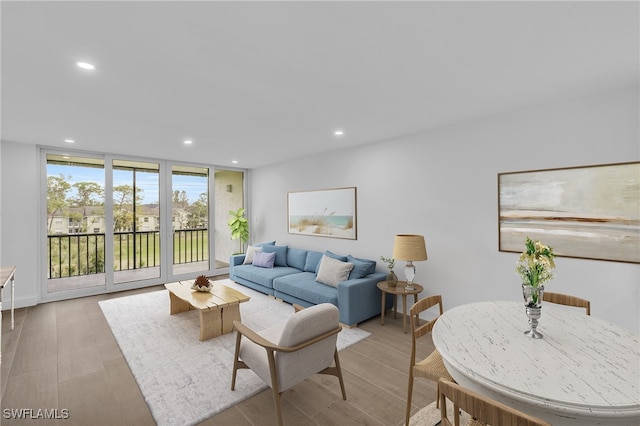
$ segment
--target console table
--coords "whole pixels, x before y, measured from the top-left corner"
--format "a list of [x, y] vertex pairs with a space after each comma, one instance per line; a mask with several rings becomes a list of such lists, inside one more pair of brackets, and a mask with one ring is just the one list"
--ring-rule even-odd
[[516, 302], [479, 302], [456, 307], [447, 311], [438, 319], [432, 332], [433, 343], [440, 353], [449, 372], [458, 383], [479, 393], [546, 420], [555, 425], [640, 425], [640, 337], [630, 331], [596, 317], [584, 315], [584, 311], [544, 302], [538, 328], [545, 337], [541, 339], [532, 339], [523, 333], [529, 329], [524, 304]]

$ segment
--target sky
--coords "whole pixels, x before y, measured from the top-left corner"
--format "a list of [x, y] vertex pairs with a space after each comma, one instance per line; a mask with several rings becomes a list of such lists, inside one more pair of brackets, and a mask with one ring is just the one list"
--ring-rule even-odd
[[[47, 164], [47, 172], [49, 176], [53, 175], [55, 176], [64, 175], [72, 185], [78, 182], [95, 182], [104, 188], [105, 184], [104, 169], [96, 168], [51, 164]], [[173, 190], [185, 190], [190, 204], [198, 200], [201, 193], [207, 193], [207, 184], [206, 177], [182, 175], [173, 175]], [[141, 173], [139, 172], [136, 177], [136, 183], [138, 187], [142, 189], [143, 201], [144, 204], [155, 203], [159, 201], [159, 191], [157, 175], [152, 173]], [[114, 170], [114, 187], [119, 185], [132, 184], [132, 173], [127, 171]], [[66, 196], [69, 198], [74, 197], [76, 193], [73, 187]]]

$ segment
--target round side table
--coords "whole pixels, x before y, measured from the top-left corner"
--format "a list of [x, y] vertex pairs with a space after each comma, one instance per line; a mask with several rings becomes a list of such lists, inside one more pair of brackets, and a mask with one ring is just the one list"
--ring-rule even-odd
[[[407, 332], [406, 320], [407, 306], [407, 295], [414, 295], [414, 304], [418, 299], [418, 294], [424, 290], [423, 286], [415, 283], [413, 283], [413, 289], [408, 290], [406, 289], [407, 281], [398, 281], [396, 287], [389, 286], [387, 281], [382, 281], [377, 283], [377, 287], [381, 290], [382, 294], [381, 303], [381, 325], [384, 325], [385, 305], [386, 294], [392, 294], [394, 298], [393, 310], [394, 312], [394, 318], [396, 318], [397, 310], [397, 296], [402, 295], [403, 311], [403, 330], [406, 335]], [[419, 324], [419, 318], [416, 318], [417, 323]]]

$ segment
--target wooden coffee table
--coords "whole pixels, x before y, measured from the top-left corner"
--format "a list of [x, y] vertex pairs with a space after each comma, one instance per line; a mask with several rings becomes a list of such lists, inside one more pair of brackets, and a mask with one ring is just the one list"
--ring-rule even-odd
[[215, 282], [210, 292], [202, 292], [190, 289], [195, 280], [183, 281], [165, 284], [170, 296], [170, 315], [198, 309], [200, 317], [200, 340], [203, 341], [233, 331], [233, 320], [241, 321], [239, 304], [248, 301], [250, 297], [236, 290]]

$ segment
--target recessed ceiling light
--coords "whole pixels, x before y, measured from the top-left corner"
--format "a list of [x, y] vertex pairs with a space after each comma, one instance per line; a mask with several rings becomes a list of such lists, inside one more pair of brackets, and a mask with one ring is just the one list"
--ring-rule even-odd
[[182, 142], [186, 145], [189, 145], [193, 143], [193, 141], [191, 140], [184, 140], [184, 142]]
[[76, 62], [76, 65], [80, 68], [87, 70], [95, 70], [95, 66], [92, 64], [85, 62], [83, 62], [79, 61], [81, 62]]
[[65, 139], [64, 142], [69, 143], [75, 143], [75, 140], [71, 139]]
[[238, 160], [232, 160], [233, 165], [234, 164], [238, 164]]
[[334, 136], [339, 137], [343, 136], [344, 135], [344, 131], [340, 129], [334, 131]]

